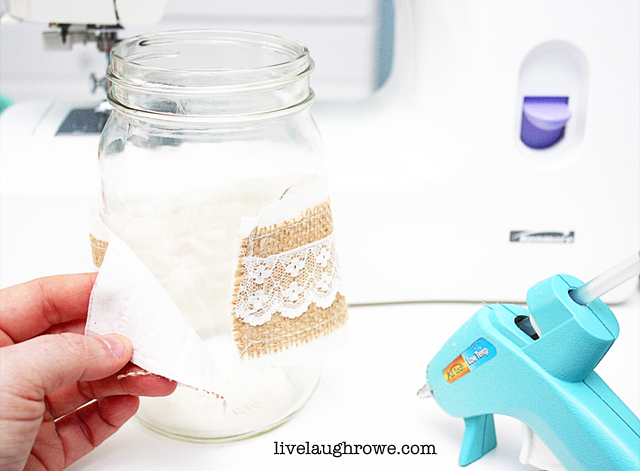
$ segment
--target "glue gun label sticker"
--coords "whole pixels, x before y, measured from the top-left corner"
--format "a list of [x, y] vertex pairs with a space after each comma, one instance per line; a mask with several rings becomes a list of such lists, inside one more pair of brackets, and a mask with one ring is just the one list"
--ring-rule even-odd
[[486, 363], [496, 356], [496, 348], [484, 338], [480, 338], [465, 350], [443, 370], [444, 377], [447, 382], [452, 383]]

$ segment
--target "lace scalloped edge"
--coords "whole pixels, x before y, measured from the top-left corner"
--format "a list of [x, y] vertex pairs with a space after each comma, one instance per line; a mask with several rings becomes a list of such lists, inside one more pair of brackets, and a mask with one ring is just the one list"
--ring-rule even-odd
[[235, 305], [235, 314], [237, 318], [253, 326], [261, 325], [269, 321], [276, 312], [287, 318], [296, 318], [306, 312], [312, 303], [321, 308], [328, 308], [334, 301], [341, 285], [333, 234], [325, 238], [289, 251], [263, 258], [246, 256], [242, 260], [243, 271]]

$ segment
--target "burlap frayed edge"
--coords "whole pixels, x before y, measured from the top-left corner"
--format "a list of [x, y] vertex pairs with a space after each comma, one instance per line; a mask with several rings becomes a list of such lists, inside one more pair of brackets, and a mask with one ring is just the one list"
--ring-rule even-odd
[[91, 248], [93, 263], [96, 268], [100, 268], [103, 262], [108, 246], [108, 242], [96, 238], [90, 234], [90, 240]]
[[287, 318], [276, 312], [268, 323], [257, 326], [253, 326], [238, 319], [234, 316], [233, 321], [234, 339], [243, 359], [256, 358], [263, 355], [281, 352], [291, 348], [304, 345], [334, 332], [347, 323], [348, 315], [345, 296], [338, 293], [332, 305], [324, 309], [312, 304], [306, 312], [297, 318]]
[[[117, 380], [122, 380], [129, 377], [150, 376], [167, 379], [175, 384], [176, 381], [157, 374], [143, 370], [141, 371], [131, 371], [117, 376]], [[201, 391], [205, 393], [220, 399], [224, 400], [225, 398], [221, 395], [217, 393], [211, 391], [200, 389], [183, 383], [179, 383], [187, 387], [188, 387], [197, 391]]]

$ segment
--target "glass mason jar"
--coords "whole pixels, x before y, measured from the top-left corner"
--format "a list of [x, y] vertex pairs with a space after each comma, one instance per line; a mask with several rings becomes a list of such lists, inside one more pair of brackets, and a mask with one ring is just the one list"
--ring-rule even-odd
[[262, 363], [257, 366], [240, 361], [231, 331], [232, 280], [235, 269], [234, 246], [243, 217], [254, 215], [270, 204], [312, 187], [325, 178], [319, 134], [309, 111], [314, 97], [308, 83], [314, 65], [307, 49], [294, 41], [258, 33], [204, 30], [155, 33], [123, 40], [112, 48], [108, 76], [112, 84], [107, 97], [114, 110], [102, 134], [99, 157], [102, 191], [100, 215], [104, 223], [128, 245], [161, 283], [210, 350], [225, 381], [227, 408], [220, 399], [184, 386], [167, 398], [142, 398], [138, 418], [149, 427], [164, 434], [189, 440], [231, 440], [259, 434], [284, 422], [305, 404], [317, 385], [320, 374], [320, 362], [281, 366]]

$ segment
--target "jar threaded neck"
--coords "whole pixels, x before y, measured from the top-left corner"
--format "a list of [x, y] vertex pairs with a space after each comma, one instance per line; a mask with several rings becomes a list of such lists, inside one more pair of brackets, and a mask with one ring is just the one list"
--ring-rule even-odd
[[217, 119], [251, 117], [280, 113], [310, 104], [314, 96], [309, 86], [309, 77], [314, 65], [307, 48], [296, 42], [276, 36], [259, 33], [221, 30], [193, 30], [145, 34], [124, 40], [115, 45], [111, 52], [107, 75], [111, 82], [108, 99], [115, 108], [129, 113], [149, 113], [171, 117], [212, 118]]

